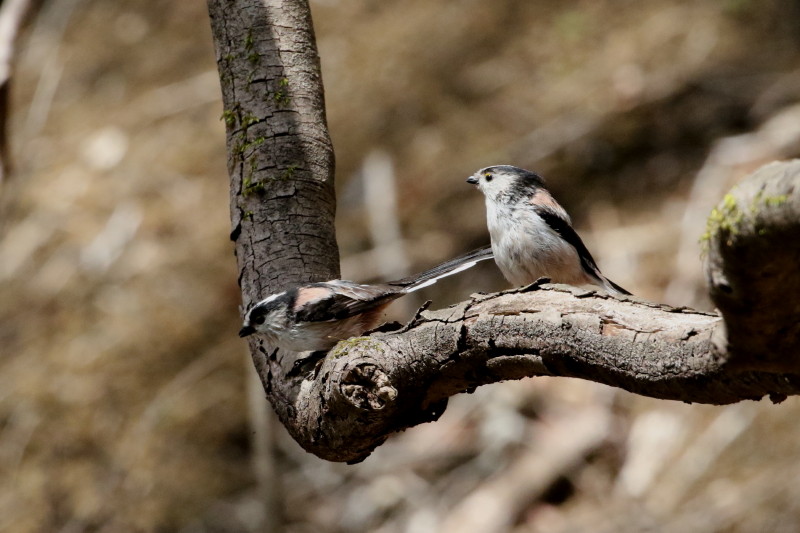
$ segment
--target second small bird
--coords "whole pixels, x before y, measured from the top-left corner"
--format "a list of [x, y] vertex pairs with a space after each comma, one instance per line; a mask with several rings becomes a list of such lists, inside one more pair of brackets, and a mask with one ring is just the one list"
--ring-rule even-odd
[[541, 177], [532, 172], [509, 165], [499, 165], [481, 169], [465, 181], [476, 186], [485, 194], [487, 213], [487, 222], [496, 263], [507, 280], [517, 286], [530, 284], [541, 277], [550, 278], [552, 282], [576, 285], [591, 284], [601, 286], [611, 294], [626, 295], [630, 293], [604, 276], [581, 239], [572, 227], [570, 217], [547, 190]]
[[344, 280], [311, 283], [268, 296], [254, 305], [246, 312], [239, 336], [244, 337], [258, 333], [274, 346], [297, 352], [328, 350], [341, 340], [362, 335], [377, 325], [385, 308], [393, 301], [405, 295], [433, 284], [443, 278], [465, 270], [494, 255], [489, 247], [473, 251], [441, 264], [421, 273], [398, 280], [374, 285], [360, 284]]

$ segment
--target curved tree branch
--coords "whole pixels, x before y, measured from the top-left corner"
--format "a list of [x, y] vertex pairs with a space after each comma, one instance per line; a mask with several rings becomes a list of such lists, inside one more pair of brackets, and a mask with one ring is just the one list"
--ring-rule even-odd
[[488, 383], [541, 375], [587, 379], [651, 397], [701, 403], [724, 404], [768, 396], [775, 401], [800, 393], [800, 210], [800, 161], [767, 165], [726, 196], [708, 220], [708, 273], [714, 298], [723, 316], [650, 303], [630, 298], [624, 300], [560, 285], [541, 284], [493, 295], [474, 295], [470, 300], [444, 310], [423, 313], [401, 331], [345, 341], [335, 347], [313, 377], [303, 384], [295, 400], [309, 451], [332, 460], [360, 460], [392, 432], [436, 418], [443, 412], [448, 397]]
[[[450, 396], [488, 383], [541, 375], [582, 378], [658, 398], [718, 404], [770, 396], [775, 402], [800, 390], [800, 161], [765, 166], [725, 197], [710, 218], [706, 239], [711, 293], [722, 315], [665, 306], [547, 283], [493, 295], [474, 295], [470, 300], [443, 310], [421, 313], [402, 330], [341, 341], [316, 368], [299, 377], [289, 372], [296, 356], [275, 352], [255, 338], [250, 345], [268, 397], [289, 432], [307, 450], [330, 461], [360, 461], [393, 432], [439, 418]], [[231, 0], [209, 0], [225, 101], [231, 181], [232, 219], [245, 304], [292, 283], [338, 277], [337, 255], [333, 230], [332, 152], [325, 125], [321, 85], [308, 8], [304, 1]]]

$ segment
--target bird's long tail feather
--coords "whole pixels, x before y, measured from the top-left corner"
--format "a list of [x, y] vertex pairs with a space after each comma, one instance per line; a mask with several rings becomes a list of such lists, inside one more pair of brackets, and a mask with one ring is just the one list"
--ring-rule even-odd
[[458, 257], [442, 263], [426, 271], [395, 281], [388, 283], [392, 285], [405, 287], [405, 292], [411, 292], [431, 285], [435, 283], [440, 279], [463, 271], [472, 267], [481, 261], [493, 258], [492, 247], [486, 247], [477, 249]]
[[618, 296], [631, 295], [633, 294], [620, 286], [609, 279], [602, 275], [601, 274], [601, 279], [603, 287], [610, 293]]

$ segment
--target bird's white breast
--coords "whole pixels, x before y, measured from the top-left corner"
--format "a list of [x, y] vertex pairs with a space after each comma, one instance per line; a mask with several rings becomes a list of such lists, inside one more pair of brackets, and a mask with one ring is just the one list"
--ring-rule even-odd
[[366, 312], [343, 319], [312, 322], [293, 322], [287, 321], [277, 329], [268, 328], [260, 331], [271, 345], [294, 352], [328, 350], [341, 340], [362, 335], [366, 331], [373, 328], [377, 320], [381, 315], [381, 307], [376, 307], [373, 312]]
[[487, 221], [492, 247], [498, 267], [511, 283], [518, 286], [530, 284], [540, 277], [547, 277], [557, 283], [582, 284], [586, 282], [586, 277], [581, 267], [577, 251], [556, 232], [537, 214], [527, 205], [510, 205], [487, 200]]

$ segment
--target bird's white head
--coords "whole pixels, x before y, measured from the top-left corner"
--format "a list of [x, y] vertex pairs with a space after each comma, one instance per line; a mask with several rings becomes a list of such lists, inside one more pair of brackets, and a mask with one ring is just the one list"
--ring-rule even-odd
[[474, 185], [491, 201], [505, 203], [517, 203], [530, 198], [540, 189], [544, 189], [544, 180], [535, 173], [521, 168], [509, 165], [497, 165], [484, 168], [467, 178], [466, 182]]
[[284, 292], [269, 296], [265, 299], [260, 301], [247, 311], [244, 318], [243, 325], [239, 332], [239, 337], [245, 337], [257, 332], [269, 335], [284, 327], [286, 320], [288, 303], [286, 297], [286, 293]]

